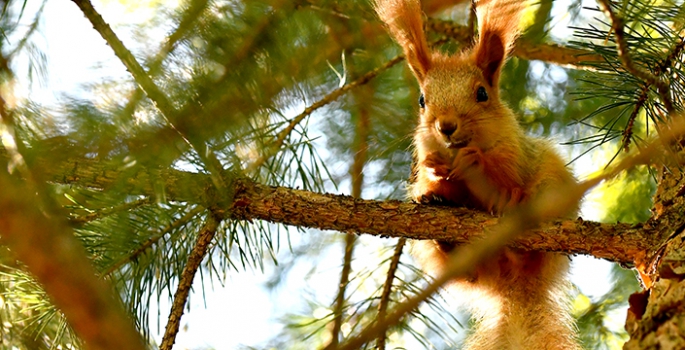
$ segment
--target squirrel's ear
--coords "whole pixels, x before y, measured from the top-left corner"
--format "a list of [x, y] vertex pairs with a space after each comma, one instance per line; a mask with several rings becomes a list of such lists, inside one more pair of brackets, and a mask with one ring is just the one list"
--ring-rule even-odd
[[506, 57], [506, 48], [501, 36], [496, 32], [488, 31], [481, 34], [478, 44], [476, 48], [475, 57], [476, 64], [481, 70], [485, 79], [491, 87], [495, 87], [497, 85], [502, 66]]
[[391, 0], [375, 0], [374, 3], [375, 8], [380, 18], [386, 25], [388, 30], [403, 49], [405, 56], [410, 67], [419, 81], [424, 79], [431, 65], [430, 52], [424, 34], [421, 6], [419, 0], [407, 0], [403, 1]]
[[422, 32], [421, 35], [421, 39], [422, 43], [413, 43], [409, 45], [403, 45], [403, 49], [408, 63], [410, 67], [419, 81], [422, 81], [425, 77], [430, 67], [430, 54]]
[[480, 36], [474, 51], [476, 65], [480, 68], [485, 79], [492, 88], [497, 86], [501, 70], [512, 45], [519, 33], [519, 21], [523, 8], [529, 3], [525, 0], [479, 0], [477, 8]]

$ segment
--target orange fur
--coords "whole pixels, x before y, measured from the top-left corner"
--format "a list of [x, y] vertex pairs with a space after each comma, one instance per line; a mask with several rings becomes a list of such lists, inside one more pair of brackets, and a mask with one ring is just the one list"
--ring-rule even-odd
[[[422, 27], [420, 5], [417, 0], [376, 0], [376, 10], [406, 54], [408, 62], [417, 79], [424, 97], [425, 107], [421, 108], [419, 125], [414, 135], [415, 155], [418, 163], [416, 180], [410, 189], [410, 196], [417, 202], [430, 201], [436, 197], [448, 202], [500, 214], [509, 208], [534, 196], [547, 187], [576, 182], [572, 175], [547, 141], [525, 135], [514, 114], [499, 98], [499, 78], [503, 64], [518, 33], [518, 25], [522, 4], [521, 0], [481, 0], [478, 4], [479, 24], [479, 39], [473, 47], [452, 56], [430, 51], [427, 47]], [[467, 343], [468, 349], [579, 349], [566, 303], [568, 257], [559, 254], [527, 251], [506, 248], [499, 256], [477, 267], [473, 275], [454, 283], [472, 297], [470, 303], [479, 322]], [[446, 242], [425, 241], [416, 243], [414, 253], [428, 271], [439, 272], [454, 246]]]

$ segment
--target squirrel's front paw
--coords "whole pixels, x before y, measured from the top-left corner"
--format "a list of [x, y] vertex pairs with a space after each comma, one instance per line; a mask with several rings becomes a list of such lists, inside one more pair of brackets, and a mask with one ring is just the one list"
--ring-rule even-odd
[[433, 152], [428, 154], [425, 159], [421, 162], [421, 166], [425, 167], [429, 174], [433, 177], [437, 179], [443, 179], [448, 177], [450, 173], [450, 170], [448, 166], [449, 162], [444, 159], [438, 152]]
[[459, 150], [454, 160], [452, 169], [448, 176], [451, 178], [463, 178], [472, 174], [476, 170], [482, 168], [482, 159], [483, 155], [481, 149], [474, 147], [464, 147]]
[[415, 202], [419, 204], [423, 204], [427, 205], [434, 204], [445, 204], [446, 202], [445, 198], [436, 194], [432, 192], [428, 192], [428, 193], [420, 195], [419, 197], [414, 199]]

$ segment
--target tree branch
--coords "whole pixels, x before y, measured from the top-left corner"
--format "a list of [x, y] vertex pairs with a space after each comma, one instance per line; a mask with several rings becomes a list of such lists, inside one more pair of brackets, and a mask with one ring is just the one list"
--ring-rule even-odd
[[[546, 44], [534, 43], [524, 39], [520, 39], [515, 44], [512, 53], [513, 56], [528, 60], [539, 60], [574, 69], [593, 70], [597, 68], [584, 64], [588, 62], [604, 61], [603, 57], [595, 52], [591, 51], [570, 48], [555, 44]], [[469, 36], [470, 31], [469, 27], [456, 24], [454, 22], [441, 20], [433, 18], [429, 18], [426, 22], [426, 26], [431, 31], [445, 35], [462, 44], [468, 44], [473, 39]]]
[[[450, 240], [461, 243], [482, 237], [483, 231], [496, 225], [498, 219], [482, 212], [461, 208], [420, 205], [392, 200], [386, 201], [364, 200], [342, 195], [323, 194], [282, 187], [272, 187], [258, 184], [245, 180], [237, 180], [229, 190], [235, 193], [234, 201], [229, 206], [219, 206], [221, 194], [216, 192], [207, 175], [180, 171], [171, 169], [157, 170], [140, 167], [123, 171], [120, 163], [108, 164], [94, 159], [70, 157], [57, 163], [53, 161], [54, 155], [47, 155], [33, 159], [34, 171], [42, 172], [48, 180], [57, 183], [103, 189], [116, 187], [133, 195], [155, 195], [162, 187], [168, 200], [196, 203], [212, 209], [227, 218], [247, 220], [265, 220], [276, 223], [329, 230], [370, 234], [385, 237], [404, 237], [412, 239], [433, 239]], [[512, 245], [519, 248], [561, 252], [572, 254], [589, 254], [596, 257], [626, 264], [648, 257], [667, 235], [664, 228], [649, 223], [633, 225], [625, 224], [605, 224], [580, 220], [558, 220], [547, 223], [516, 240]], [[7, 153], [0, 149], [0, 159], [7, 159]]]
[[622, 16], [615, 13], [611, 8], [611, 4], [610, 0], [597, 0], [603, 11], [611, 21], [611, 29], [613, 30], [616, 41], [618, 54], [624, 69], [634, 76], [648, 84], [656, 87], [667, 111], [670, 113], [674, 111], [674, 107], [669, 93], [670, 87], [668, 81], [662, 76], [658, 76], [636, 65], [630, 54], [629, 50], [628, 43], [625, 37], [625, 24]]
[[178, 332], [182, 315], [187, 301], [194, 277], [199, 267], [207, 252], [209, 245], [214, 237], [220, 221], [218, 220], [210, 213], [207, 218], [206, 223], [198, 235], [196, 243], [188, 258], [188, 261], [182, 273], [177, 290], [175, 294], [168, 321], [162, 341], [159, 348], [161, 350], [171, 350]]
[[381, 73], [392, 67], [404, 59], [404, 55], [399, 55], [391, 59], [381, 66], [373, 70], [368, 72], [352, 82], [332, 91], [321, 99], [309, 106], [302, 112], [291, 119], [288, 125], [284, 129], [280, 131], [274, 139], [264, 151], [262, 156], [249, 165], [246, 172], [250, 173], [260, 167], [270, 158], [280, 151], [282, 146], [287, 138], [297, 125], [302, 122], [305, 118], [318, 109], [334, 101], [348, 91], [356, 87], [363, 85], [367, 83]]
[[131, 253], [121, 258], [101, 273], [101, 276], [107, 276], [120, 268], [128, 262], [135, 261], [137, 257], [155, 244], [169, 232], [185, 224], [198, 214], [205, 210], [202, 206], [198, 206], [187, 212], [187, 213], [182, 217], [170, 224], [148, 239]]
[[133, 77], [135, 81], [155, 104], [161, 113], [166, 122], [172, 129], [178, 133], [182, 140], [194, 149], [212, 176], [213, 184], [220, 189], [225, 189], [226, 185], [222, 176], [222, 167], [220, 162], [214, 153], [209, 150], [204, 142], [194, 138], [183, 128], [178, 127], [172, 121], [178, 117], [179, 113], [175, 106], [154, 82], [128, 49], [121, 41], [102, 17], [93, 7], [89, 0], [72, 0], [80, 9], [96, 30], [108, 44]]
[[85, 343], [87, 349], [144, 349], [143, 341], [121, 306], [112, 295], [111, 290], [103, 281], [98, 279], [82, 245], [74, 236], [66, 221], [57, 215], [46, 215], [45, 207], [35, 192], [26, 182], [15, 179], [0, 170], [0, 242], [10, 248], [47, 292], [55, 306], [59, 308], [75, 331]]
[[[380, 299], [378, 310], [378, 322], [380, 323], [384, 322], [387, 314], [387, 308], [390, 300], [390, 296], [392, 289], [393, 282], [396, 276], [396, 272], [399, 265], [400, 258], [402, 254], [402, 251], [406, 242], [406, 238], [400, 238], [397, 243], [394, 250], [383, 287], [383, 290]], [[376, 344], [377, 350], [385, 350], [387, 332], [383, 332], [378, 338]]]

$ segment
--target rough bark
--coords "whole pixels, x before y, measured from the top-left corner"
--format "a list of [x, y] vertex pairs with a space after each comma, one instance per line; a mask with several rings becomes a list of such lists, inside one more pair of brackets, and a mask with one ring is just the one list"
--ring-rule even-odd
[[[384, 237], [404, 237], [412, 239], [432, 239], [451, 240], [461, 244], [482, 237], [484, 231], [497, 224], [498, 219], [488, 214], [463, 208], [419, 205], [400, 201], [381, 201], [357, 199], [342, 195], [323, 194], [289, 188], [264, 186], [245, 179], [233, 180], [226, 193], [216, 193], [208, 175], [170, 169], [158, 170], [135, 166], [127, 167], [118, 162], [107, 162], [93, 158], [73, 157], [59, 159], [53, 157], [37, 157], [32, 160], [32, 167], [48, 181], [61, 184], [106, 189], [116, 188], [132, 195], [164, 196], [164, 200], [197, 203], [209, 208], [224, 218], [240, 220], [262, 220], [296, 226], [376, 235]], [[664, 237], [671, 237], [670, 225], [663, 226], [653, 221], [638, 225], [597, 223], [578, 220], [559, 220], [545, 224], [517, 240], [513, 245], [521, 248], [561, 252], [572, 254], [585, 254], [629, 265], [646, 265], [660, 246]], [[0, 151], [0, 159], [7, 156]]]
[[630, 299], [630, 306], [627, 316], [626, 327], [631, 339], [625, 344], [624, 349], [685, 349], [685, 197], [685, 177], [681, 171], [672, 169], [663, 172], [656, 195], [652, 221], [658, 223], [659, 230], [664, 230], [657, 233], [667, 238], [660, 247], [652, 262], [645, 271], [650, 274], [646, 278], [650, 288], [642, 292], [633, 294]]

